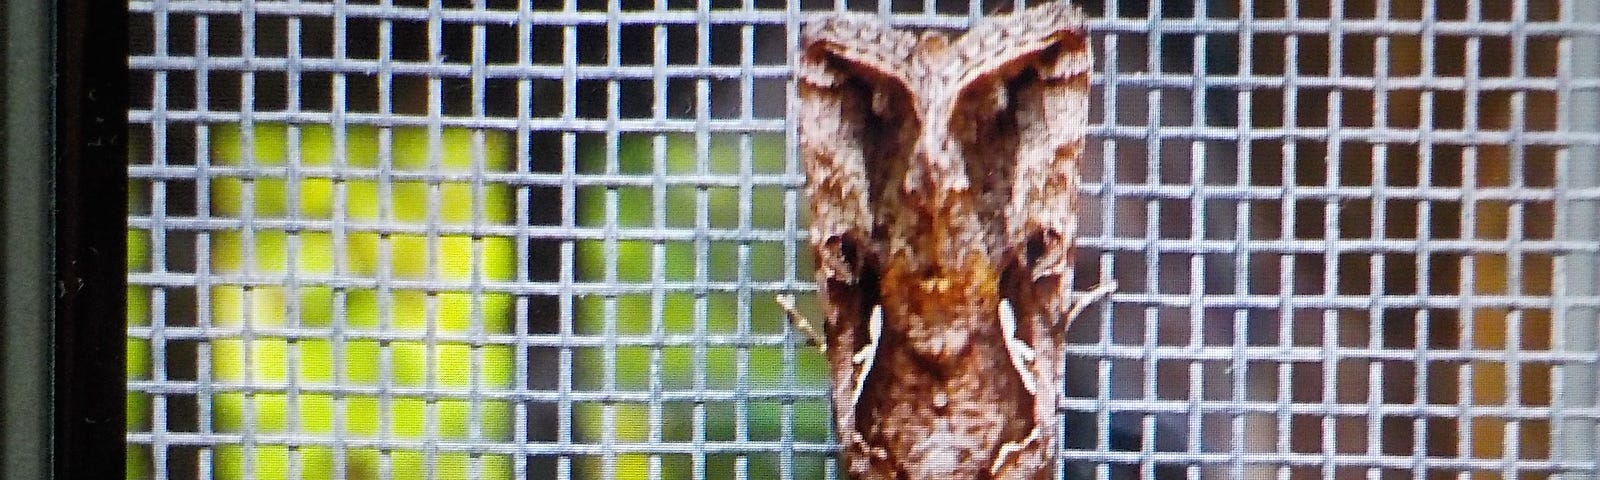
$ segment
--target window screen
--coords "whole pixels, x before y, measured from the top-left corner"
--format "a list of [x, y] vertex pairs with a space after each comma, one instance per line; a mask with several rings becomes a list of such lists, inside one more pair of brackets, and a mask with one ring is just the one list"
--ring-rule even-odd
[[[901, 28], [958, 28], [1014, 5], [988, 2], [545, 1], [264, 1], [131, 0], [128, 433], [130, 478], [841, 478], [825, 394], [827, 365], [785, 322], [773, 296], [798, 293], [803, 311], [817, 312], [794, 132], [790, 61], [805, 14], [832, 9], [875, 12]], [[1181, 2], [1086, 2], [1096, 59], [1077, 276], [1081, 288], [1116, 278], [1121, 289], [1070, 327], [1060, 478], [1597, 478], [1600, 419], [1600, 6], [1576, 0], [1242, 0]]]

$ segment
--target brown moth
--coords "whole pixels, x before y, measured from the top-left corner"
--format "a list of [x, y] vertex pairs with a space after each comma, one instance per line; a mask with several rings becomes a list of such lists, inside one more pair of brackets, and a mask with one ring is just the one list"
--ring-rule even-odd
[[[1081, 11], [1065, 4], [1047, 4], [981, 23], [959, 38], [895, 30], [866, 14], [831, 14], [813, 19], [804, 28], [796, 65], [799, 144], [811, 207], [810, 234], [825, 317], [820, 342], [833, 371], [831, 395], [836, 430], [849, 477], [857, 479], [933, 479], [1050, 478], [1054, 475], [1062, 384], [1064, 329], [1082, 308], [1115, 288], [1109, 284], [1084, 295], [1073, 294], [1070, 283], [1077, 218], [1077, 163], [1084, 147], [1092, 57]], [[793, 313], [790, 298], [779, 299]]]

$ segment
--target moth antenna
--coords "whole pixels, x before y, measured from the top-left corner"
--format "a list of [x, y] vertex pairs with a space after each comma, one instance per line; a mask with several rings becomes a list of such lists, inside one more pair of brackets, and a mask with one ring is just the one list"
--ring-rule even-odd
[[1069, 323], [1085, 310], [1089, 306], [1107, 297], [1118, 288], [1118, 283], [1114, 280], [1112, 280], [1097, 286], [1089, 291], [1080, 295], [1076, 295], [1067, 313], [1065, 324]]
[[795, 299], [793, 295], [783, 294], [775, 296], [775, 301], [783, 310], [791, 326], [802, 333], [805, 338], [804, 342], [809, 345], [818, 347], [821, 352], [825, 354], [827, 350], [826, 344], [821, 334], [814, 328], [812, 324], [795, 306]]

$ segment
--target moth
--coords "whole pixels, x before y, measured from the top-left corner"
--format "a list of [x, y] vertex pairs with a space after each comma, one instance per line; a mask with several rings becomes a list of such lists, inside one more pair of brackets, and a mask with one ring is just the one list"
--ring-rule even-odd
[[779, 297], [793, 321], [822, 347], [832, 371], [831, 397], [835, 427], [846, 472], [853, 479], [970, 479], [1053, 478], [1057, 448], [1065, 328], [1084, 308], [1116, 288], [1110, 283], [1079, 295], [1070, 289], [1078, 206], [1078, 161], [1084, 148], [1092, 56], [1082, 13], [1075, 7], [1053, 2], [978, 24], [956, 39], [941, 33], [896, 31], [869, 15], [846, 13], [822, 15], [805, 24], [794, 73], [798, 91], [798, 136], [812, 218], [809, 229], [824, 317], [820, 334], [794, 310], [792, 297]]

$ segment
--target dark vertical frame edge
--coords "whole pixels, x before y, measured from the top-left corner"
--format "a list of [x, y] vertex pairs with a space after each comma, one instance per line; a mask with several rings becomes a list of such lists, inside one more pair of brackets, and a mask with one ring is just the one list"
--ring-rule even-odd
[[125, 477], [126, 253], [128, 65], [128, 13], [125, 3], [108, 3], [91, 0], [58, 0], [55, 13], [54, 180], [54, 301], [52, 385], [52, 477], [117, 479]]

